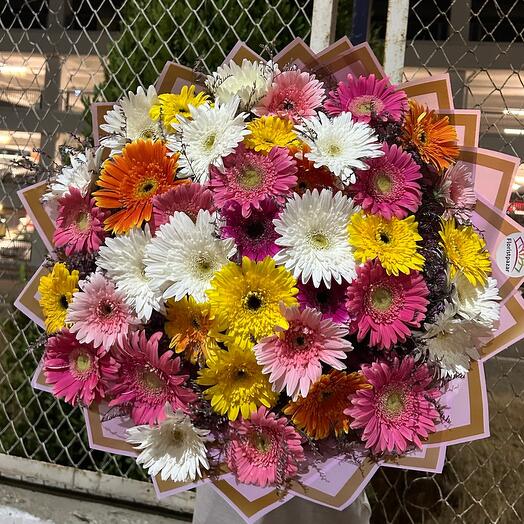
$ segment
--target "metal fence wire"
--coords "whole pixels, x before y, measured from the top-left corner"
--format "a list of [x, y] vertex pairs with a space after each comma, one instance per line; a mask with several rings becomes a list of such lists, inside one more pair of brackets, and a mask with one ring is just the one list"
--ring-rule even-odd
[[[59, 145], [74, 141], [70, 134], [90, 133], [85, 111], [89, 100], [115, 100], [122, 91], [135, 88], [139, 79], [145, 86], [154, 82], [166, 60], [173, 59], [190, 66], [197, 62], [204, 71], [217, 66], [239, 38], [264, 55], [299, 36], [309, 39], [314, 0], [7, 0], [0, 7], [0, 451], [2, 453], [142, 480], [147, 478], [132, 460], [89, 449], [81, 412], [53, 399], [51, 395], [33, 391], [29, 382], [40, 356], [40, 350], [30, 350], [42, 333], [12, 306], [14, 300], [45, 254], [15, 192], [33, 181], [34, 176], [12, 162], [26, 155], [45, 165], [57, 159]], [[381, 468], [368, 488], [375, 523], [511, 523], [524, 521], [522, 482], [524, 478], [524, 387], [522, 350], [515, 346], [487, 364], [491, 433], [490, 439], [448, 448], [446, 465], [442, 476]], [[450, 71], [456, 107], [483, 109], [480, 146], [524, 156], [524, 70], [524, 0], [411, 0], [404, 72], [406, 79]], [[371, 45], [381, 54], [386, 21], [387, 0], [374, 0], [371, 21]], [[351, 26], [351, 7], [363, 2], [339, 0], [337, 36], [344, 34]], [[515, 200], [524, 181], [524, 172], [515, 185]]]

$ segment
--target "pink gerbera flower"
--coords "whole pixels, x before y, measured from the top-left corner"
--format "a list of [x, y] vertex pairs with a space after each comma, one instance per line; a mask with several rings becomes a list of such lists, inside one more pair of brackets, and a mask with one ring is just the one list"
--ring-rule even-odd
[[332, 281], [329, 289], [321, 282], [318, 288], [314, 286], [311, 280], [305, 285], [300, 281], [296, 282], [299, 290], [297, 298], [301, 307], [309, 307], [314, 308], [321, 312], [324, 318], [328, 318], [337, 323], [345, 324], [349, 320], [349, 315], [345, 305], [346, 297], [347, 284], [344, 280], [340, 283]]
[[389, 220], [394, 216], [400, 219], [407, 217], [410, 212], [415, 213], [421, 203], [422, 193], [418, 180], [422, 178], [419, 165], [413, 161], [412, 157], [396, 145], [389, 146], [387, 143], [383, 143], [382, 148], [384, 156], [367, 160], [369, 169], [356, 171], [356, 182], [351, 188], [355, 203], [359, 204], [368, 214], [377, 214]]
[[275, 241], [278, 235], [275, 231], [273, 221], [278, 215], [281, 207], [273, 200], [269, 199], [264, 199], [260, 205], [260, 209], [253, 210], [248, 218], [243, 216], [241, 206], [238, 202], [233, 202], [226, 206], [222, 211], [222, 216], [225, 220], [226, 224], [221, 228], [222, 238], [233, 238], [240, 256], [247, 256], [252, 260], [259, 261], [263, 260], [266, 256], [272, 256], [278, 252], [280, 248], [276, 246]]
[[156, 231], [160, 226], [168, 222], [170, 217], [177, 211], [186, 213], [191, 218], [195, 221], [199, 210], [203, 209], [213, 213], [216, 209], [214, 205], [212, 192], [206, 187], [198, 183], [190, 183], [186, 184], [180, 184], [166, 192], [155, 196], [153, 200], [153, 213], [151, 222], [152, 232]]
[[350, 326], [352, 332], [357, 332], [357, 338], [360, 342], [370, 333], [370, 346], [377, 346], [383, 349], [389, 349], [394, 345], [400, 342], [404, 342], [411, 333], [411, 328], [419, 327], [425, 316], [428, 303], [428, 289], [421, 274], [415, 271], [397, 276], [389, 275], [378, 261], [368, 261], [364, 266], [357, 268], [357, 276], [350, 284], [347, 290], [347, 297], [346, 306], [352, 320]]
[[274, 148], [267, 154], [257, 152], [247, 149], [241, 144], [234, 153], [223, 159], [224, 166], [223, 171], [212, 165], [210, 169], [211, 173], [210, 185], [214, 192], [216, 204], [220, 207], [231, 201], [236, 201], [241, 205], [242, 215], [248, 218], [253, 208], [260, 210], [262, 201], [272, 196], [279, 202], [284, 202], [285, 198], [297, 181], [296, 173], [297, 169], [295, 161], [284, 148]]
[[161, 332], [154, 333], [148, 340], [144, 331], [135, 331], [125, 338], [117, 348], [115, 355], [121, 365], [120, 378], [111, 391], [113, 398], [109, 405], [114, 406], [124, 405], [130, 408], [130, 414], [134, 424], [157, 424], [166, 418], [164, 406], [168, 403], [175, 412], [179, 408], [187, 413], [189, 404], [195, 401], [197, 397], [193, 391], [183, 385], [188, 380], [188, 375], [180, 374], [181, 362], [179, 357], [173, 358], [173, 352], [169, 350], [159, 353], [159, 341], [162, 336]]
[[278, 392], [286, 388], [286, 394], [296, 400], [299, 395], [306, 396], [312, 383], [316, 382], [322, 374], [322, 361], [335, 369], [340, 370], [346, 367], [342, 360], [346, 358], [346, 352], [353, 350], [351, 343], [343, 338], [349, 332], [344, 326], [337, 324], [326, 318], [322, 318], [322, 312], [308, 307], [303, 310], [295, 308], [282, 308], [283, 314], [289, 325], [287, 331], [279, 326], [275, 327], [276, 334], [263, 338], [254, 348], [257, 361], [263, 367], [262, 372], [269, 375], [269, 380], [273, 385], [273, 389]]
[[323, 84], [316, 79], [314, 75], [296, 70], [290, 70], [279, 73], [274, 79], [273, 83], [266, 94], [262, 99], [254, 110], [258, 116], [267, 114], [276, 115], [282, 118], [288, 118], [296, 122], [303, 118], [311, 117], [315, 115], [315, 110], [321, 106], [325, 97]]
[[374, 74], [357, 78], [349, 73], [347, 77], [347, 83], [340, 82], [335, 90], [330, 92], [324, 106], [329, 115], [335, 116], [348, 111], [356, 121], [367, 123], [372, 119], [400, 121], [408, 106], [407, 96], [404, 91], [398, 90], [385, 79], [377, 79]]
[[66, 321], [71, 324], [70, 331], [74, 333], [79, 341], [87, 344], [92, 342], [95, 347], [103, 346], [108, 349], [121, 339], [138, 321], [125, 301], [125, 296], [121, 291], [117, 290], [113, 282], [107, 279], [101, 273], [93, 273], [85, 280], [79, 283], [80, 291], [74, 293], [73, 299], [68, 308]]
[[95, 206], [95, 198], [90, 198], [89, 194], [83, 195], [79, 189], [71, 186], [68, 193], [59, 199], [58, 215], [53, 240], [56, 247], [63, 247], [67, 256], [79, 252], [96, 252], [103, 242], [106, 235], [103, 225], [104, 220], [109, 213]]
[[362, 367], [362, 372], [368, 382], [372, 385], [373, 389], [359, 389], [348, 398], [352, 405], [343, 412], [354, 419], [349, 426], [354, 429], [363, 429], [362, 439], [366, 447], [375, 453], [392, 452], [403, 454], [411, 443], [421, 448], [422, 444], [421, 439], [427, 438], [429, 434], [435, 431], [435, 424], [440, 418], [435, 404], [441, 395], [440, 389], [432, 385], [432, 375], [426, 364], [416, 365], [412, 356], [399, 361], [396, 357], [391, 365], [384, 362], [377, 362]]
[[239, 482], [256, 485], [262, 487], [282, 483], [296, 475], [300, 463], [306, 460], [299, 433], [289, 424], [286, 417], [278, 417], [261, 405], [258, 411], [253, 413], [249, 420], [242, 419], [234, 422], [230, 422], [231, 431], [229, 444], [227, 450], [227, 461], [229, 469], [235, 474]]
[[117, 379], [119, 366], [110, 354], [99, 348], [95, 348], [92, 344], [81, 344], [71, 332], [64, 330], [47, 340], [44, 356], [44, 372], [46, 379], [46, 383], [53, 386], [53, 394], [59, 398], [63, 397], [65, 401], [73, 405], [80, 403], [86, 406], [105, 397], [111, 382]]
[[439, 191], [445, 203], [447, 208], [444, 214], [444, 218], [457, 218], [462, 222], [469, 220], [476, 203], [476, 196], [474, 188], [474, 182], [471, 170], [466, 164], [459, 162], [448, 169], [442, 177], [440, 183]]

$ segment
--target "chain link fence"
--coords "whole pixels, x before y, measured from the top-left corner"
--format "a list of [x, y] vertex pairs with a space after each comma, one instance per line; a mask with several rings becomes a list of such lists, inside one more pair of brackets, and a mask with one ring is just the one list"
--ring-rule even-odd
[[[115, 100], [122, 91], [135, 88], [139, 79], [144, 85], [152, 84], [169, 58], [207, 71], [217, 66], [238, 39], [246, 41], [254, 50], [267, 55], [296, 36], [309, 39], [314, 0], [9, 0], [0, 7], [0, 453], [143, 480], [147, 478], [133, 460], [90, 450], [81, 412], [53, 399], [51, 395], [33, 391], [28, 381], [40, 357], [39, 329], [13, 308], [12, 302], [45, 254], [15, 192], [33, 181], [34, 176], [12, 162], [25, 155], [46, 166], [57, 160], [59, 145], [75, 143], [74, 135], [88, 134], [90, 129], [86, 108], [90, 100]], [[492, 438], [449, 448], [446, 467], [442, 476], [380, 468], [369, 489], [374, 523], [511, 523], [524, 521], [524, 501], [521, 487], [524, 474], [524, 383], [521, 349], [515, 346], [487, 364]], [[409, 79], [450, 71], [456, 107], [483, 109], [480, 146], [522, 156], [524, 152], [524, 6], [522, 0], [411, 0], [404, 75]], [[372, 44], [379, 54], [383, 51], [387, 0], [374, 0], [371, 21]], [[339, 0], [338, 37], [350, 30], [352, 1]], [[524, 180], [517, 177], [515, 199]]]

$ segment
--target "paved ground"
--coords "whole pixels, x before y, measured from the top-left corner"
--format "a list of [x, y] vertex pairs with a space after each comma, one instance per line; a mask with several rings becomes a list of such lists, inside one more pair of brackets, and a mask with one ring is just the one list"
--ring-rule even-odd
[[14, 486], [0, 484], [0, 524], [154, 524], [186, 524], [188, 522], [144, 512], [121, 508], [69, 497], [64, 497]]

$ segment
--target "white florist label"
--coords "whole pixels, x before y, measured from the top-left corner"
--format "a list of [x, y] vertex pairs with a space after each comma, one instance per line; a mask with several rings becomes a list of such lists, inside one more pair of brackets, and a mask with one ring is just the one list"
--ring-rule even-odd
[[497, 264], [504, 273], [512, 277], [524, 276], [524, 234], [520, 233], [513, 233], [505, 238], [500, 244], [497, 250], [496, 259]]

